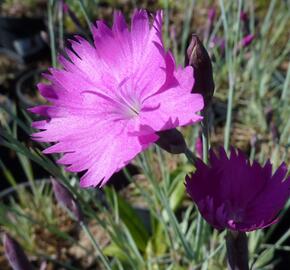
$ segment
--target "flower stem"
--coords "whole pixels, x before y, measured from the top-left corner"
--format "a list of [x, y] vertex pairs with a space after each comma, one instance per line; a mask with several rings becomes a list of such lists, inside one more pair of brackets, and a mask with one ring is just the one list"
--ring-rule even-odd
[[208, 115], [207, 108], [206, 108], [203, 113], [204, 118], [202, 124], [202, 135], [203, 153], [203, 159], [204, 163], [208, 164], [208, 160], [209, 142], [209, 132], [208, 119]]
[[248, 243], [246, 233], [227, 230], [226, 241], [227, 255], [228, 269], [231, 270], [249, 270], [248, 257]]
[[83, 222], [80, 223], [80, 224], [83, 230], [91, 242], [93, 246], [97, 252], [100, 257], [101, 260], [107, 270], [111, 270], [110, 264], [108, 260], [103, 253], [100, 247], [93, 236], [87, 225]]
[[91, 22], [89, 18], [89, 15], [84, 4], [83, 0], [78, 0], [81, 10], [85, 18], [87, 24], [90, 30], [91, 30], [91, 26], [92, 26]]
[[195, 162], [197, 158], [192, 151], [188, 148], [187, 148], [184, 154], [185, 154], [185, 155], [187, 159], [190, 163], [195, 164]]
[[[203, 116], [204, 118], [202, 124], [202, 133], [203, 153], [203, 160], [206, 165], [208, 162], [209, 139], [209, 135], [208, 118], [208, 112], [206, 107], [203, 112]], [[198, 211], [197, 224], [196, 234], [195, 249], [196, 253], [195, 254], [197, 259], [199, 258], [201, 243], [205, 223], [200, 213]]]
[[51, 58], [53, 67], [56, 67], [56, 52], [55, 37], [53, 19], [53, 14], [54, 4], [54, 0], [49, 0], [48, 5], [48, 26], [49, 32], [50, 42]]

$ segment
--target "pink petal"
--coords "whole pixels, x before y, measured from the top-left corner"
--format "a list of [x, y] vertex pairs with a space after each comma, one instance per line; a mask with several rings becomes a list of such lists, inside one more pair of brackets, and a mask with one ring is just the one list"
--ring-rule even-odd
[[145, 126], [150, 126], [153, 130], [158, 131], [177, 127], [178, 126], [183, 126], [191, 124], [201, 120], [201, 116], [197, 114], [203, 107], [203, 99], [201, 95], [197, 94], [191, 94], [192, 84], [193, 86], [192, 72], [192, 68], [188, 67], [184, 69], [180, 69], [175, 73], [175, 77], [179, 79], [178, 84], [170, 89], [154, 95], [147, 99], [144, 103], [145, 108], [141, 113], [141, 124]]

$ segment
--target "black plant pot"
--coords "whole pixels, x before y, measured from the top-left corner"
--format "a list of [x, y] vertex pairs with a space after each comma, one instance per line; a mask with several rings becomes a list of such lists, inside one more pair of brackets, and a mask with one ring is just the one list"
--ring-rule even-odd
[[45, 43], [42, 39], [40, 35], [41, 31], [45, 30], [44, 20], [41, 18], [22, 18], [12, 17], [0, 16], [0, 50], [10, 57], [20, 62], [28, 62], [37, 55], [39, 55], [48, 48]]

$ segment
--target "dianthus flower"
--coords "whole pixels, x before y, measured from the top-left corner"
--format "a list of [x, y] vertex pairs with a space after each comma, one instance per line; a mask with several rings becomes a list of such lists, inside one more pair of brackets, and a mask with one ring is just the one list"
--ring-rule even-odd
[[290, 177], [286, 179], [287, 167], [283, 162], [273, 175], [272, 173], [272, 166], [269, 160], [263, 167], [256, 160], [251, 164], [242, 152], [231, 149], [231, 154], [229, 159], [222, 147], [219, 152], [219, 158], [212, 150], [210, 153], [210, 165], [206, 165], [200, 159], [196, 163], [196, 170], [191, 176], [186, 178], [186, 186], [187, 192], [196, 204], [201, 214], [205, 220], [217, 229], [227, 229], [244, 232], [264, 228], [278, 221], [277, 216], [279, 212], [284, 206], [290, 195]]
[[191, 124], [201, 120], [201, 116], [197, 114], [203, 107], [203, 100], [200, 94], [190, 94], [194, 81], [192, 67], [177, 67], [171, 52], [166, 52], [162, 40], [162, 12], [158, 11], [153, 19], [152, 26], [145, 10], [140, 10], [133, 13], [130, 30], [121, 12], [115, 12], [113, 25], [111, 29], [102, 21], [98, 21], [92, 29], [94, 46], [81, 37], [76, 37], [71, 43], [72, 50], [66, 50], [69, 59], [62, 56], [59, 59], [62, 69], [51, 68], [48, 73], [43, 76], [51, 82], [47, 85], [42, 83], [38, 85], [39, 92], [49, 101], [51, 105], [34, 107], [31, 112], [45, 116], [47, 120], [33, 122], [33, 127], [42, 130], [32, 135], [35, 140], [43, 142], [54, 142], [55, 144], [45, 150], [44, 153], [65, 153], [57, 162], [68, 166], [68, 170], [74, 172], [86, 171], [81, 180], [81, 187], [98, 186], [103, 186], [114, 172], [118, 171], [131, 161], [137, 154], [144, 150], [158, 139], [157, 132]]

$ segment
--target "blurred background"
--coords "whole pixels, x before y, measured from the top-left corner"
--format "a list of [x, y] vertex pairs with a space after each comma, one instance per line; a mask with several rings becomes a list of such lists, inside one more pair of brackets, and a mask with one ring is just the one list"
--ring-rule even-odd
[[[52, 175], [61, 174], [77, 183], [77, 176], [72, 176], [66, 173], [60, 168], [53, 167], [54, 158], [42, 156], [40, 149], [44, 146], [31, 141], [29, 135], [32, 131], [30, 124], [36, 117], [28, 113], [26, 109], [46, 102], [36, 90], [36, 83], [46, 80], [41, 77], [41, 73], [51, 66], [57, 66], [57, 54], [65, 54], [64, 48], [70, 46], [67, 40], [74, 39], [74, 35], [81, 35], [91, 41], [89, 27], [95, 20], [104, 19], [111, 25], [113, 10], [122, 10], [129, 21], [130, 15], [135, 8], [146, 8], [150, 13], [160, 9], [164, 9], [164, 22], [163, 33], [165, 46], [173, 52], [179, 65], [183, 65], [187, 46], [192, 33], [198, 34], [212, 59], [215, 83], [215, 94], [209, 109], [211, 143], [212, 147], [233, 145], [241, 149], [251, 158], [264, 163], [269, 157], [276, 168], [283, 160], [289, 164], [290, 158], [290, 70], [289, 66], [290, 54], [290, 0], [249, 0], [241, 1], [219, 0], [215, 1], [203, 0], [150, 0], [146, 1], [130, 0], [0, 0], [0, 197], [0, 201], [7, 202], [19, 185], [33, 186], [37, 179], [47, 179]], [[276, 246], [266, 255], [270, 258], [260, 263], [261, 269], [290, 269], [290, 241], [285, 235], [290, 223], [286, 214], [279, 226], [267, 236], [257, 236], [258, 243], [265, 241], [265, 246], [274, 244], [284, 235], [283, 242], [286, 247], [282, 249]], [[184, 133], [191, 148], [198, 151], [201, 129], [197, 126], [185, 129]], [[76, 255], [60, 254], [56, 247], [57, 241], [49, 243], [48, 236], [44, 235], [43, 253], [52, 255], [58, 259]], [[117, 191], [128, 185], [128, 175], [121, 171], [110, 182]], [[176, 173], [177, 169], [186, 173], [185, 162], [176, 158], [168, 162], [168, 171]], [[142, 178], [138, 172], [138, 166], [133, 162], [127, 169], [130, 174]], [[28, 250], [37, 262], [37, 243], [29, 243]], [[46, 233], [39, 226], [29, 233], [30, 237], [37, 237]], [[87, 266], [80, 264], [78, 269], [95, 269], [88, 262]], [[7, 269], [2, 258], [0, 248], [0, 269]], [[35, 203], [29, 211], [37, 211], [42, 208]], [[252, 245], [253, 254], [260, 253], [256, 244]], [[74, 231], [69, 220], [64, 229]], [[129, 191], [124, 196], [130, 200], [133, 196]], [[46, 194], [45, 185], [41, 189], [40, 194]], [[224, 269], [216, 264], [211, 269]], [[55, 266], [42, 269], [62, 269]], [[1, 226], [10, 227], [2, 220]], [[21, 212], [28, 210], [22, 204]], [[199, 268], [176, 268], [171, 269], [201, 269]], [[9, 229], [17, 235], [16, 228]], [[263, 268], [262, 265], [270, 265], [270, 268]], [[180, 207], [183, 203], [183, 199], [178, 202]], [[22, 239], [22, 244], [29, 240]], [[170, 269], [162, 267], [153, 269]], [[49, 199], [46, 203], [53, 204]]]

